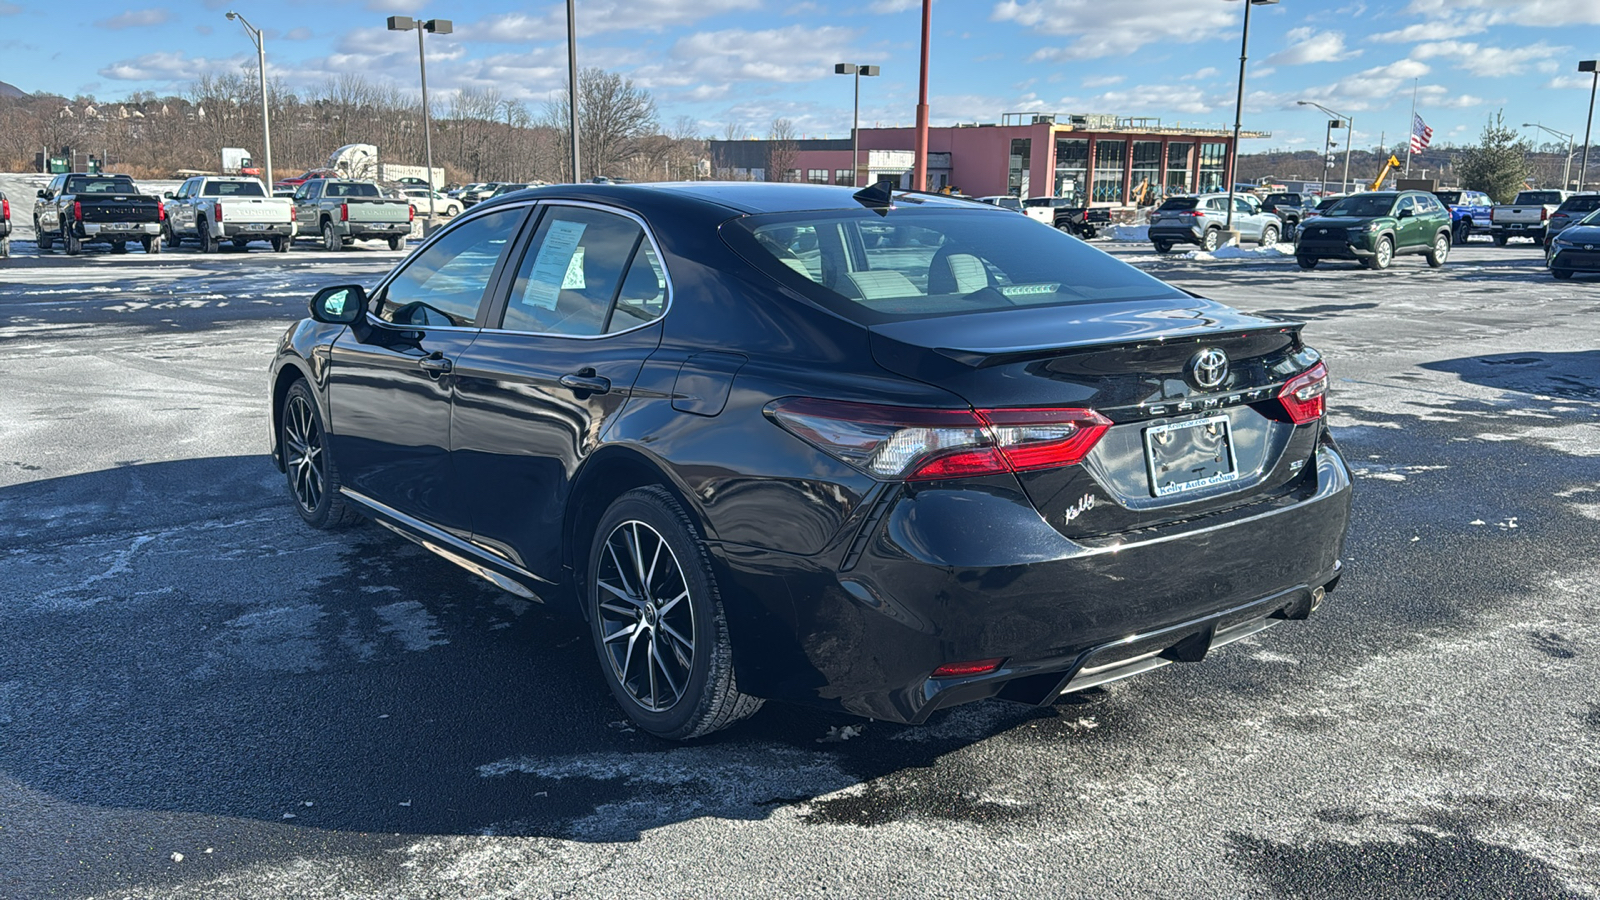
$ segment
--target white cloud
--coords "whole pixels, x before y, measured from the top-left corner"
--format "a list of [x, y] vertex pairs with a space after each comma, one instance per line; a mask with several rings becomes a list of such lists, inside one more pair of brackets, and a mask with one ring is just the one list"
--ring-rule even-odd
[[875, 0], [868, 8], [872, 13], [889, 14], [901, 12], [912, 9], [920, 9], [922, 0]]
[[1126, 80], [1126, 76], [1122, 75], [1104, 75], [1085, 78], [1081, 83], [1088, 88], [1094, 88], [1105, 87], [1121, 83]]
[[[242, 55], [223, 58], [189, 57], [180, 51], [176, 52], [161, 51], [142, 55], [133, 59], [115, 62], [98, 70], [99, 75], [108, 79], [135, 81], [156, 81], [180, 86], [196, 79], [203, 74], [212, 74], [226, 70], [236, 70], [246, 61]], [[249, 61], [253, 65], [255, 60], [252, 56]]]
[[793, 25], [781, 28], [756, 31], [733, 29], [696, 33], [674, 42], [666, 61], [635, 69], [634, 77], [646, 87], [687, 88], [698, 86], [721, 86], [721, 95], [731, 92], [737, 82], [795, 83], [821, 79], [833, 75], [833, 66], [838, 60], [859, 56], [852, 47], [860, 30], [835, 26], [812, 27]]
[[1209, 94], [1198, 86], [1158, 84], [1133, 86], [1125, 89], [1105, 92], [1091, 99], [1089, 106], [1094, 109], [1115, 110], [1168, 111], [1185, 114], [1208, 114], [1225, 105], [1231, 112], [1233, 98]]
[[1412, 49], [1411, 58], [1422, 60], [1441, 58], [1455, 60], [1456, 68], [1468, 71], [1492, 72], [1498, 75], [1519, 75], [1535, 64], [1570, 52], [1570, 47], [1548, 45], [1543, 41], [1525, 47], [1508, 49], [1484, 46], [1471, 42], [1442, 41], [1420, 44]]
[[419, 12], [426, 4], [426, 0], [367, 0], [366, 8], [372, 11], [405, 14]]
[[137, 27], [145, 27], [163, 24], [171, 19], [171, 12], [164, 8], [149, 8], [137, 10], [129, 10], [115, 16], [93, 22], [96, 27], [112, 30], [120, 30]]
[[22, 12], [22, 7], [17, 4], [0, 0], [0, 16], [16, 15]]
[[[760, 8], [762, 0], [587, 0], [578, 7], [576, 20], [579, 36], [630, 30], [657, 30], [691, 23], [709, 17], [726, 13]], [[541, 15], [510, 13], [491, 16], [477, 22], [458, 24], [457, 32], [466, 40], [515, 43], [546, 40], [566, 40], [565, 5], [556, 5]]]
[[1175, 14], [1170, 0], [999, 0], [991, 14], [991, 21], [1011, 21], [1044, 34], [1075, 38], [1068, 46], [1042, 49], [1034, 54], [1034, 60], [1073, 60], [1125, 55], [1150, 44], [1189, 43], [1211, 40], [1238, 29], [1242, 17], [1237, 4], [1210, 3], [1187, 5], [1181, 15]]
[[1576, 89], [1591, 90], [1593, 85], [1593, 75], [1576, 75], [1569, 74], [1556, 76], [1542, 86], [1545, 89]]
[[1205, 67], [1187, 75], [1180, 76], [1180, 80], [1189, 81], [1198, 81], [1213, 78], [1220, 74], [1219, 70], [1214, 67]]
[[313, 36], [313, 32], [307, 27], [302, 26], [291, 29], [282, 36], [283, 40], [296, 41], [308, 40]]
[[1412, 0], [1407, 10], [1409, 14], [1444, 18], [1469, 10], [1486, 10], [1486, 24], [1536, 25], [1544, 27], [1580, 24], [1600, 24], [1600, 5], [1590, 0], [1463, 0]]
[[1410, 25], [1397, 30], [1369, 35], [1366, 40], [1375, 42], [1398, 43], [1445, 40], [1480, 33], [1487, 30], [1486, 17], [1480, 14], [1468, 16], [1459, 20], [1444, 19]]
[[1361, 54], [1361, 50], [1345, 50], [1343, 32], [1317, 32], [1311, 28], [1295, 28], [1285, 35], [1291, 46], [1266, 58], [1266, 63], [1270, 65], [1299, 65], [1326, 62], [1335, 62], [1353, 58]]

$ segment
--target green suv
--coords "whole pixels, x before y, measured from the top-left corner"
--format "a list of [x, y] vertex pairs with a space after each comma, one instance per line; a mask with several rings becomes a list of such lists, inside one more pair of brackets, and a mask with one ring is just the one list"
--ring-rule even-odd
[[1424, 254], [1430, 266], [1437, 268], [1443, 266], [1451, 247], [1451, 213], [1433, 194], [1417, 191], [1362, 193], [1343, 198], [1320, 216], [1305, 223], [1297, 237], [1296, 256], [1301, 269], [1312, 269], [1323, 259], [1356, 260], [1374, 270], [1387, 268], [1396, 255]]

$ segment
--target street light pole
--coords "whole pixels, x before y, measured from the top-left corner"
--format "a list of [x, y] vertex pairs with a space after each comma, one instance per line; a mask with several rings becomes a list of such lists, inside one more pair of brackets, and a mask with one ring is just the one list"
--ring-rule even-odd
[[1596, 86], [1600, 86], [1600, 60], [1589, 60], [1579, 62], [1579, 72], [1590, 72], [1594, 74], [1591, 90], [1591, 96], [1585, 134], [1585, 145], [1582, 164], [1578, 181], [1577, 191], [1581, 192], [1585, 183], [1587, 171], [1593, 115], [1594, 110]]
[[427, 174], [426, 182], [428, 187], [429, 217], [424, 226], [424, 235], [433, 228], [435, 213], [435, 191], [431, 151], [431, 119], [427, 93], [424, 36], [425, 31], [441, 35], [453, 33], [453, 24], [451, 20], [443, 19], [417, 20], [404, 16], [390, 16], [387, 21], [388, 29], [392, 31], [416, 30], [418, 38], [422, 104]]
[[1230, 241], [1237, 241], [1237, 236], [1233, 224], [1234, 185], [1237, 179], [1237, 153], [1242, 125], [1242, 104], [1245, 82], [1250, 14], [1251, 8], [1255, 5], [1275, 5], [1279, 0], [1246, 0], [1241, 49], [1239, 75], [1236, 102], [1236, 118], [1227, 172], [1228, 180], [1226, 229], [1229, 234]]
[[913, 190], [926, 191], [929, 116], [928, 95], [929, 45], [931, 30], [931, 12], [932, 0], [922, 0], [921, 55], [919, 85], [919, 100], [916, 112], [916, 129]]
[[[1340, 120], [1347, 131], [1347, 135], [1344, 174], [1341, 183], [1340, 193], [1348, 193], [1350, 158], [1351, 151], [1353, 147], [1353, 118], [1345, 116], [1322, 105], [1313, 101], [1299, 100], [1296, 105], [1307, 105], [1312, 106], [1330, 116], [1335, 120]], [[1339, 123], [1335, 121], [1330, 121], [1329, 128], [1329, 135], [1334, 127], [1338, 127]]]
[[226, 15], [226, 19], [239, 21], [257, 47], [262, 110], [263, 132], [263, 143], [265, 170], [265, 188], [270, 197], [274, 183], [269, 123], [267, 81], [265, 75], [264, 37], [260, 31], [239, 14], [230, 10]]
[[580, 168], [578, 82], [575, 23], [575, 0], [567, 0], [567, 24], [569, 51], [569, 85], [570, 149], [572, 173], [574, 183], [581, 183]]
[[864, 76], [878, 76], [880, 71], [878, 66], [841, 63], [835, 65], [835, 74], [855, 75], [855, 95], [852, 134], [852, 187], [860, 186], [859, 143], [859, 124], [860, 78]]
[[1573, 150], [1574, 134], [1562, 132], [1538, 123], [1523, 123], [1522, 128], [1533, 127], [1552, 134], [1558, 137], [1566, 137], [1568, 141], [1568, 150], [1564, 162], [1562, 189], [1565, 190], [1570, 183], [1570, 165], [1572, 160]]

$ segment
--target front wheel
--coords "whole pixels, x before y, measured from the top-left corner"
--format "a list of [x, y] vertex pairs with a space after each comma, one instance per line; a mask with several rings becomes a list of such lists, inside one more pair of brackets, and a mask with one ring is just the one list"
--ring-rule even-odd
[[273, 252], [280, 253], [284, 253], [288, 251], [290, 243], [290, 239], [286, 236], [275, 236], [270, 239], [270, 242]]
[[118, 254], [127, 253], [127, 244], [123, 241], [117, 241], [112, 243], [112, 252]]
[[1463, 245], [1469, 242], [1471, 227], [1470, 222], [1464, 220], [1456, 223], [1452, 232], [1453, 243]]
[[1316, 268], [1319, 261], [1317, 257], [1303, 256], [1296, 256], [1297, 263], [1302, 270], [1311, 270]]
[[663, 739], [684, 740], [725, 728], [759, 710], [762, 700], [739, 692], [734, 675], [729, 634], [710, 557], [698, 529], [670, 492], [652, 485], [625, 493], [608, 508], [593, 536], [587, 569], [586, 597], [594, 642], [607, 685], [626, 713], [640, 728]]
[[44, 234], [40, 228], [36, 219], [35, 226], [36, 242], [38, 249], [41, 253], [51, 251], [54, 243], [52, 238]]
[[1387, 268], [1393, 260], [1393, 241], [1389, 236], [1379, 238], [1374, 254], [1365, 261], [1368, 268], [1375, 270], [1382, 270]]
[[1552, 276], [1557, 280], [1568, 280], [1572, 278], [1573, 274], [1572, 270], [1551, 269]]
[[1270, 247], [1276, 245], [1279, 239], [1279, 229], [1275, 226], [1268, 225], [1264, 228], [1260, 244], [1263, 246]]
[[1447, 234], [1438, 234], [1432, 248], [1427, 254], [1426, 258], [1429, 266], [1433, 268], [1439, 268], [1444, 265], [1449, 255], [1451, 244], [1451, 239]]
[[280, 449], [290, 493], [301, 518], [314, 529], [330, 529], [352, 524], [360, 520], [360, 516], [344, 499], [340, 491], [342, 484], [337, 466], [328, 450], [322, 416], [312, 390], [304, 380], [297, 380], [288, 391], [279, 414]]
[[141, 246], [146, 254], [158, 254], [162, 252], [162, 242], [160, 238], [152, 236], [141, 239]]
[[401, 236], [392, 236], [388, 238], [388, 244], [391, 250], [398, 251], [403, 247], [404, 240]]
[[1500, 234], [1495, 234], [1492, 239], [1496, 247], [1503, 247], [1507, 246], [1508, 240], [1507, 236]]
[[219, 252], [220, 248], [219, 242], [211, 232], [209, 224], [204, 220], [198, 220], [197, 227], [202, 253], [215, 254]]
[[167, 249], [175, 249], [181, 246], [181, 239], [171, 225], [170, 220], [163, 228], [163, 236]]
[[10, 239], [7, 237], [0, 237], [0, 259], [10, 258]]

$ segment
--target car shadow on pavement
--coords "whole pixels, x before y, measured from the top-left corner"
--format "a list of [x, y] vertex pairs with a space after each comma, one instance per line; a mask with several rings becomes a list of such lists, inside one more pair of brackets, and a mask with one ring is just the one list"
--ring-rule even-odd
[[1517, 352], [1444, 360], [1422, 364], [1421, 368], [1455, 374], [1465, 381], [1495, 389], [1568, 400], [1600, 402], [1600, 349], [1570, 352]]
[[[993, 701], [959, 708], [916, 730], [774, 703], [746, 723], [693, 744], [669, 744], [632, 729], [606, 689], [585, 623], [496, 589], [383, 529], [367, 525], [340, 532], [313, 532], [294, 515], [277, 473], [263, 457], [229, 457], [142, 464], [0, 488], [0, 555], [8, 571], [0, 646], [0, 782], [18, 782], [41, 800], [106, 815], [135, 834], [159, 819], [168, 833], [199, 831], [214, 842], [270, 829], [276, 844], [329, 840], [328, 833], [535, 835], [593, 840], [633, 840], [650, 828], [695, 816], [752, 819], [899, 771], [931, 766], [943, 755], [1027, 723], [1078, 714]], [[883, 818], [901, 800], [868, 797], [814, 815]], [[978, 822], [1003, 813], [953, 796], [934, 813]]]

